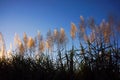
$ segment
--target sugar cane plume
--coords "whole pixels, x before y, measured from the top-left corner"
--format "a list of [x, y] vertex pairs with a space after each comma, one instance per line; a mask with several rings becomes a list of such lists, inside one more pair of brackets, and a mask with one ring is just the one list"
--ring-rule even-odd
[[65, 32], [63, 28], [61, 28], [60, 31], [60, 41], [59, 39], [61, 45], [62, 44], [63, 44], [65, 40]]
[[23, 38], [23, 39], [25, 51], [27, 50], [27, 46], [28, 38], [26, 33], [24, 31]]
[[45, 44], [43, 40], [42, 40], [39, 45], [39, 49], [40, 53], [43, 53], [45, 50]]
[[78, 31], [78, 35], [79, 39], [87, 40], [87, 37], [85, 29], [86, 30], [85, 22], [83, 16], [80, 16], [80, 20], [81, 20], [77, 33]]
[[41, 36], [42, 38], [40, 31], [38, 31], [37, 34], [38, 42], [42, 41], [41, 40]]
[[107, 22], [104, 21], [106, 20], [103, 20], [100, 25], [100, 34], [104, 36], [103, 37], [105, 43], [109, 43], [110, 41], [110, 37], [112, 34], [111, 25]]
[[[46, 43], [45, 44], [46, 44], [46, 47], [48, 49], [49, 52], [49, 50], [52, 51], [52, 48], [53, 48], [54, 38], [57, 36], [57, 32], [55, 33], [55, 35], [54, 35], [54, 33], [51, 32], [51, 30], [50, 30], [47, 32], [47, 39], [46, 39]], [[54, 36], [55, 36], [55, 37]]]
[[4, 58], [6, 53], [5, 44], [3, 36], [1, 32], [0, 33], [0, 58]]
[[73, 23], [71, 23], [71, 31], [70, 32], [72, 39], [75, 39], [77, 30], [76, 25]]
[[56, 43], [59, 39], [59, 34], [60, 34], [58, 30], [56, 29], [54, 29], [53, 38], [54, 36], [54, 42]]
[[14, 43], [18, 50], [21, 56], [22, 54], [23, 56], [24, 50], [25, 52], [24, 46], [21, 40], [20, 41], [20, 37], [16, 34], [15, 33], [14, 42]]
[[29, 49], [35, 46], [35, 43], [33, 38], [31, 37], [29, 37], [28, 40], [27, 46]]

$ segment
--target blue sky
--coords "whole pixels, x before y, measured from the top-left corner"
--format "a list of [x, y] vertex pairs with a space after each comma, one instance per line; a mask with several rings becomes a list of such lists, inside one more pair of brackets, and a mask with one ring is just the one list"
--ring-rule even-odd
[[36, 36], [38, 29], [44, 36], [49, 29], [53, 30], [54, 28], [58, 28], [63, 27], [68, 35], [71, 36], [69, 35], [70, 27], [70, 23], [73, 22], [77, 25], [78, 25], [80, 20], [79, 17], [81, 15], [87, 19], [88, 18], [91, 16], [93, 16], [98, 24], [102, 19], [106, 19], [107, 18], [109, 14], [116, 15], [114, 16], [120, 17], [120, 1], [118, 0], [79, 0], [0, 0], [0, 33], [1, 31], [5, 39], [6, 45], [10, 45], [9, 44], [11, 41], [13, 43], [15, 31], [17, 33], [21, 36], [23, 35], [23, 32], [25, 32], [30, 36]]

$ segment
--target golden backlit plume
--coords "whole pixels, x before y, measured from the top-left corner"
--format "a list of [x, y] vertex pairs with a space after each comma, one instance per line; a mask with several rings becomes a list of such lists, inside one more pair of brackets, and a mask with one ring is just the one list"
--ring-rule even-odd
[[18, 47], [19, 51], [21, 54], [19, 55], [23, 55], [23, 54], [25, 50], [22, 42], [20, 42]]
[[5, 57], [5, 53], [4, 55], [5, 51], [3, 46], [1, 46], [0, 51], [0, 58], [4, 58]]
[[21, 43], [21, 41], [18, 35], [18, 34], [15, 33], [14, 42], [15, 47], [20, 45]]
[[1, 32], [0, 33], [0, 58], [4, 58], [6, 53], [5, 46], [5, 44], [3, 36]]
[[65, 42], [66, 38], [65, 32], [63, 28], [61, 28], [60, 31], [60, 41], [59, 39], [60, 44], [63, 44]]
[[35, 45], [35, 43], [32, 37], [29, 37], [28, 40], [27, 47], [30, 48], [34, 47]]
[[54, 29], [54, 37], [57, 37], [58, 35], [58, 30], [56, 29]]
[[60, 34], [58, 30], [56, 29], [54, 29], [54, 33], [53, 36], [55, 44], [57, 42], [59, 42]]
[[25, 51], [24, 46], [22, 42], [17, 34], [15, 34], [14, 41], [15, 46], [17, 46], [17, 48], [19, 51], [20, 55], [23, 55], [24, 51]]
[[24, 43], [27, 43], [28, 39], [27, 35], [24, 31], [23, 38]]
[[41, 53], [43, 53], [45, 49], [45, 45], [44, 41], [41, 41], [39, 45], [39, 49]]
[[80, 18], [81, 22], [77, 31], [78, 31], [79, 40], [80, 39], [82, 38], [83, 40], [86, 34], [85, 32], [86, 28], [83, 16], [80, 16]]
[[77, 30], [76, 25], [73, 23], [71, 23], [71, 31], [70, 32], [72, 39], [75, 39], [76, 34]]
[[46, 44], [46, 48], [51, 51], [52, 51], [52, 41], [48, 40], [44, 43]]

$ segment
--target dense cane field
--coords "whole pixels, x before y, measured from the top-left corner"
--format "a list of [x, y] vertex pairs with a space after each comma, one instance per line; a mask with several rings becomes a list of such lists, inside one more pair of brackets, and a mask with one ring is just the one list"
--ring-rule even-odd
[[[87, 21], [81, 15], [80, 17], [80, 21], [79, 26], [77, 26], [73, 23], [71, 23], [71, 25], [70, 34], [71, 38], [67, 37], [70, 35], [66, 35], [64, 28], [51, 30], [48, 31], [46, 37], [43, 37], [40, 32], [33, 38], [34, 37], [30, 37], [25, 33], [23, 34], [23, 38], [20, 38], [16, 33], [14, 39], [14, 44], [15, 48], [13, 50], [12, 45], [10, 45], [10, 49], [8, 50], [5, 49], [5, 44], [4, 39], [2, 35], [2, 33], [0, 33], [0, 80], [120, 80], [120, 35], [120, 24], [115, 22], [115, 20], [111, 17], [109, 17], [108, 21], [102, 20], [100, 24], [96, 25], [94, 18], [90, 17]], [[71, 41], [71, 43], [68, 42]]]

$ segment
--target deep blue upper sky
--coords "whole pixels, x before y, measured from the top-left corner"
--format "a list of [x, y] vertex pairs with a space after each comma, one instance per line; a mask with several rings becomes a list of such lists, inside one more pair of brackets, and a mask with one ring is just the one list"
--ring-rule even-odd
[[78, 25], [80, 20], [79, 17], [81, 15], [87, 19], [88, 18], [91, 16], [93, 16], [98, 24], [102, 19], [106, 19], [107, 18], [109, 14], [116, 15], [114, 16], [120, 17], [120, 1], [118, 0], [79, 0], [0, 0], [0, 31], [4, 36], [6, 43], [7, 44], [8, 44], [13, 41], [14, 34], [15, 32], [19, 34], [21, 37], [23, 34], [23, 32], [25, 32], [30, 36], [36, 36], [38, 29], [44, 36], [48, 30], [49, 29], [53, 30], [54, 28], [58, 28], [63, 27], [67, 33], [68, 34], [69, 34], [70, 28], [70, 23], [73, 22], [77, 25]]

